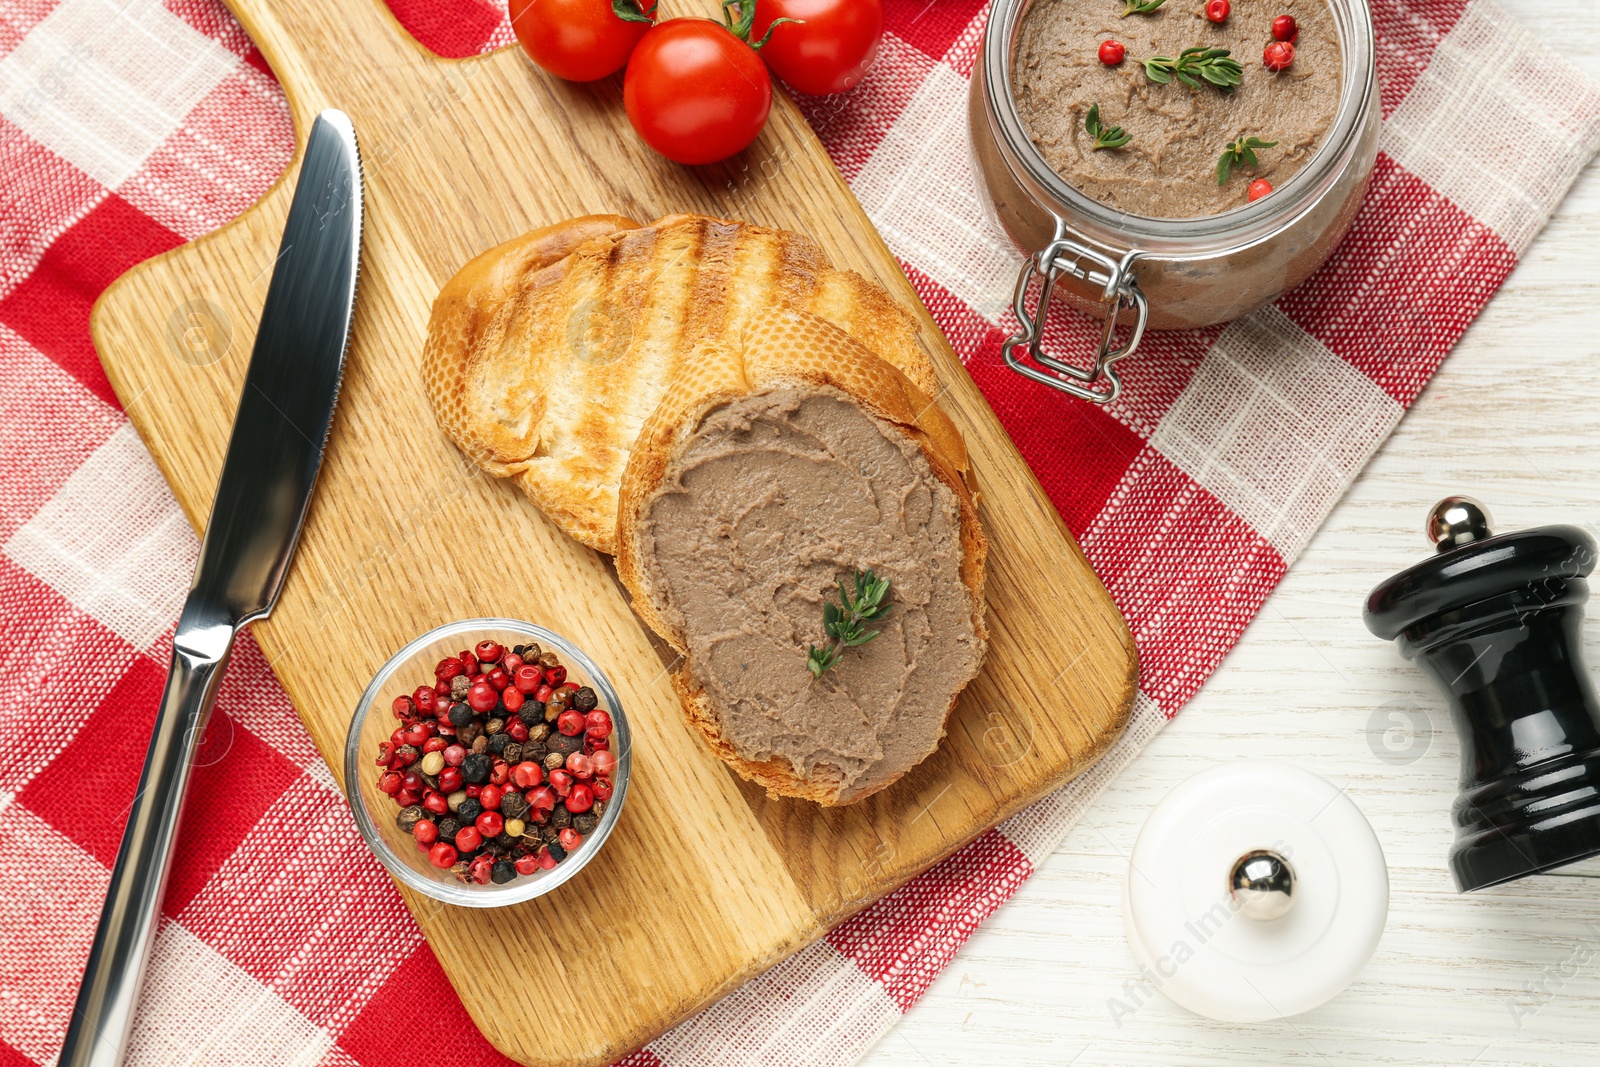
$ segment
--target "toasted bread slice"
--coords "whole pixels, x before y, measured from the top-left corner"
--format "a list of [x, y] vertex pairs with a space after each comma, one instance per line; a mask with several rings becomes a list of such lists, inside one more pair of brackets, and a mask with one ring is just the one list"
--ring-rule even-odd
[[[703, 344], [642, 427], [621, 481], [616, 564], [637, 613], [685, 658], [672, 677], [689, 721], [724, 761], [775, 796], [804, 798], [826, 805], [850, 803], [887, 786], [935, 750], [960, 691], [979, 670], [985, 645], [983, 584], [987, 542], [979, 523], [964, 442], [953, 424], [920, 387], [841, 330], [806, 312], [783, 310], [753, 318], [732, 343]], [[834, 666], [815, 679], [807, 667], [809, 647], [825, 644], [822, 603], [836, 597], [836, 583], [867, 567], [890, 581], [889, 613], [869, 623], [880, 635], [840, 653]]]
[[444, 287], [433, 309], [422, 370], [441, 426], [485, 471], [513, 479], [550, 518], [577, 540], [605, 552], [615, 552], [617, 486], [640, 427], [702, 345], [722, 343], [779, 307], [807, 310], [837, 325], [898, 367], [925, 393], [937, 391], [931, 361], [917, 339], [914, 322], [884, 290], [853, 273], [834, 270], [811, 239], [789, 231], [679, 214], [642, 227], [615, 216], [589, 216], [529, 234], [478, 256]]

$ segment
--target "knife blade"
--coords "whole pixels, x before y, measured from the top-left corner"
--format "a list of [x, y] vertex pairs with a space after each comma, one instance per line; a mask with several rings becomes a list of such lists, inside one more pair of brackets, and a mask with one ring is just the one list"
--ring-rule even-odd
[[194, 578], [176, 630], [172, 663], [145, 763], [58, 1067], [117, 1067], [130, 1031], [149, 954], [188, 778], [236, 634], [243, 625], [269, 614], [284, 585], [317, 480], [342, 380], [357, 284], [362, 226], [361, 168], [354, 129], [347, 115], [331, 108], [318, 115], [312, 127], [276, 261]]

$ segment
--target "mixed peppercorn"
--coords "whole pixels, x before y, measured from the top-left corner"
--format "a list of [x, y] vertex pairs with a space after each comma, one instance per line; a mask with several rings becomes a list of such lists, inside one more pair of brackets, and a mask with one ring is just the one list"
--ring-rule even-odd
[[429, 862], [466, 882], [501, 884], [557, 866], [592, 833], [612, 796], [617, 757], [609, 748], [614, 723], [592, 688], [571, 683], [557, 656], [533, 644], [505, 648], [492, 640], [437, 663], [434, 683], [393, 699], [392, 710], [400, 724], [379, 749], [377, 788], [398, 804], [397, 825], [428, 853]]

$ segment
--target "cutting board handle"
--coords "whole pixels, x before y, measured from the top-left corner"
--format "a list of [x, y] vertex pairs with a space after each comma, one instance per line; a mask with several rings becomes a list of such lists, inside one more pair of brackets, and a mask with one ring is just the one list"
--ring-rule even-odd
[[395, 70], [411, 67], [421, 72], [431, 65], [451, 62], [429, 54], [396, 19], [384, 0], [223, 0], [226, 6], [242, 24], [284, 87], [294, 119], [298, 139], [302, 142], [316, 113], [326, 107], [348, 107], [358, 84], [369, 89], [375, 72], [382, 72], [383, 80], [393, 82]]

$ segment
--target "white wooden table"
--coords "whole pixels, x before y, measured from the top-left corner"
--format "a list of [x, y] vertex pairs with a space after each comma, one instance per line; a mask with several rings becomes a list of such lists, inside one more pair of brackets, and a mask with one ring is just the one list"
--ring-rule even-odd
[[[1464, 491], [1487, 502], [1500, 531], [1556, 521], [1600, 528], [1600, 163], [1585, 171], [1557, 215], [1281, 584], [1243, 639], [1202, 691], [1095, 803], [1040, 870], [968, 943], [926, 996], [865, 1060], [870, 1067], [1021, 1064], [1280, 1064], [1289, 1063], [1593, 1065], [1600, 1062], [1600, 860], [1463, 897], [1455, 892], [1446, 867], [1459, 750], [1444, 707], [1422, 674], [1363, 628], [1361, 602], [1374, 583], [1428, 554], [1420, 526], [1427, 508], [1444, 494]], [[1157, 994], [1129, 1014], [1114, 1014], [1108, 1000], [1132, 1003], [1123, 983], [1139, 980], [1124, 938], [1120, 901], [1127, 856], [1147, 812], [1173, 785], [1214, 762], [1245, 757], [1282, 759], [1309, 767], [1345, 788], [1373, 825], [1388, 858], [1392, 892], [1388, 924], [1373, 961], [1347, 991], [1320, 1009], [1284, 1022], [1234, 1026], [1200, 1019]], [[1594, 78], [1600, 78], [1600, 0], [1501, 0]], [[1383, 729], [1369, 726], [1376, 709], [1422, 708], [1433, 724], [1413, 738], [1415, 760], [1385, 761]], [[1586, 646], [1591, 664], [1600, 669], [1600, 602], [1591, 604]]]

